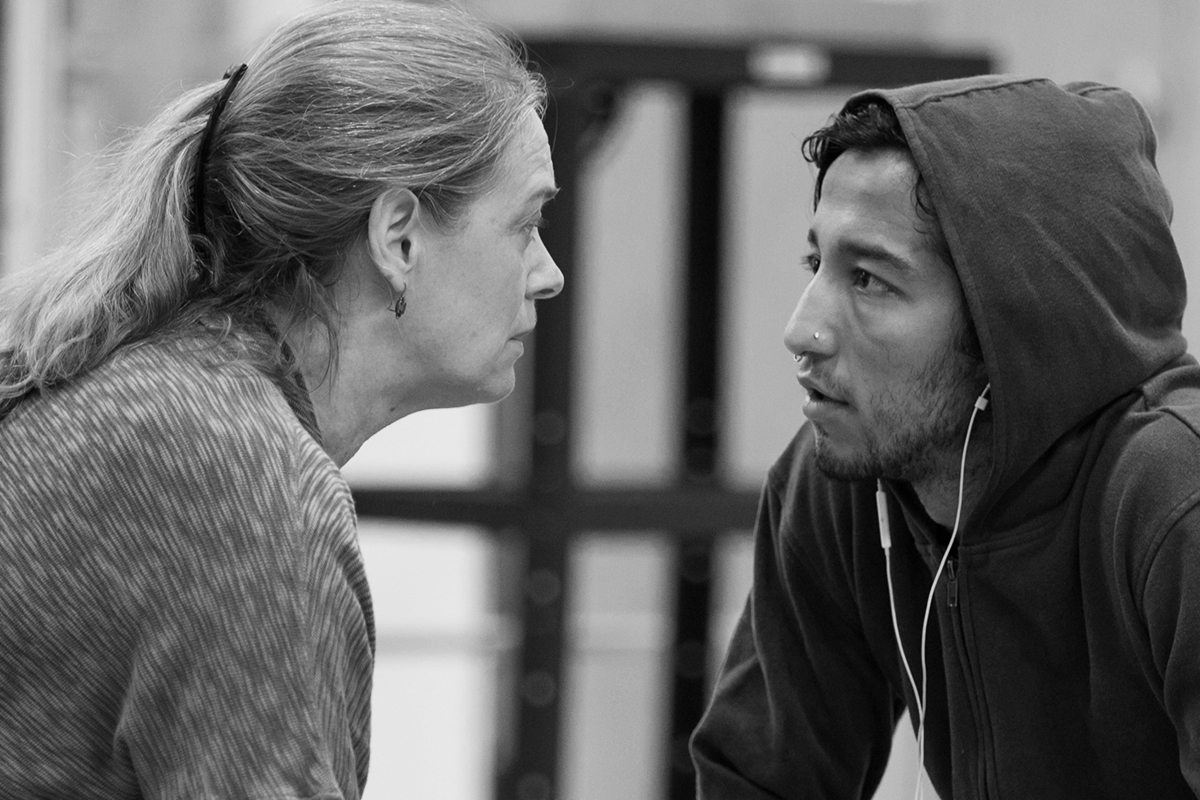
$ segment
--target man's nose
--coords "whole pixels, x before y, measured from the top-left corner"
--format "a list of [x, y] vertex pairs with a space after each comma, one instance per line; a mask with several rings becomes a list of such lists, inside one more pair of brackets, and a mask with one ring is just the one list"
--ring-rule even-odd
[[833, 343], [834, 328], [833, 319], [833, 299], [822, 275], [818, 273], [812, 277], [802, 293], [792, 314], [785, 328], [784, 343], [788, 350], [798, 356], [809, 354], [828, 354]]

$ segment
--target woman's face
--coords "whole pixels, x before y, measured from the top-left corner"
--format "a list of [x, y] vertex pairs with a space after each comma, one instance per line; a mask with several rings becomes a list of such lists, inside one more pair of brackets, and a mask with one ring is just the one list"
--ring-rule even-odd
[[501, 163], [494, 185], [470, 205], [460, 223], [445, 231], [424, 222], [424, 258], [408, 279], [408, 310], [399, 322], [406, 340], [413, 346], [429, 397], [423, 405], [448, 407], [500, 400], [512, 391], [515, 381], [514, 364], [524, 351], [522, 339], [534, 328], [536, 317], [535, 300], [553, 297], [562, 290], [563, 276], [539, 237], [542, 207], [557, 191], [547, 136], [539, 117], [530, 109]]

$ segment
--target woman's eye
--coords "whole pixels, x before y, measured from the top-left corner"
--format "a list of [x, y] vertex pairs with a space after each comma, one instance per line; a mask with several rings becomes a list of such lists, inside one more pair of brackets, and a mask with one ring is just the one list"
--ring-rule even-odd
[[539, 236], [539, 230], [546, 227], [546, 219], [540, 214], [535, 217], [527, 221], [521, 228], [521, 232], [527, 241], [527, 244], [532, 244]]
[[815, 254], [808, 254], [801, 259], [801, 263], [804, 268], [813, 273], [817, 272], [820, 266], [821, 260], [819, 255]]

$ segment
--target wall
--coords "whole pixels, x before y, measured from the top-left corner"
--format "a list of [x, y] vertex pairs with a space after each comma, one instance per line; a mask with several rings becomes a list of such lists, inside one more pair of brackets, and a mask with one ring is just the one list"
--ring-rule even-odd
[[40, 254], [57, 242], [72, 211], [72, 202], [93, 177], [86, 169], [94, 154], [148, 119], [165, 101], [185, 86], [220, 77], [224, 69], [221, 43], [225, 42], [225, 0], [9, 0], [4, 5], [4, 121], [2, 217], [0, 221], [0, 273], [30, 267]]

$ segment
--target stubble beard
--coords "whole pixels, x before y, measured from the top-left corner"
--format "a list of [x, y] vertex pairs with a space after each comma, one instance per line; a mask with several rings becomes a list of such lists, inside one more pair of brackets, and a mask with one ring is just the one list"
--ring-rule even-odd
[[917, 483], [938, 476], [946, 470], [948, 456], [961, 452], [974, 402], [987, 379], [982, 363], [952, 348], [947, 351], [915, 377], [903, 396], [890, 389], [885, 389], [870, 399], [874, 422], [864, 447], [851, 454], [836, 454], [820, 429], [816, 428], [815, 455], [817, 467], [828, 477], [848, 481], [883, 478]]

